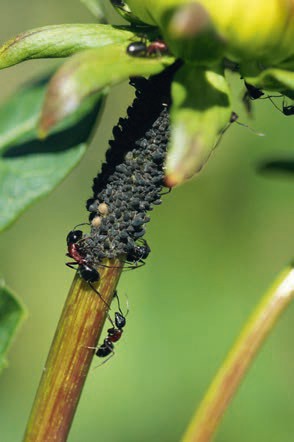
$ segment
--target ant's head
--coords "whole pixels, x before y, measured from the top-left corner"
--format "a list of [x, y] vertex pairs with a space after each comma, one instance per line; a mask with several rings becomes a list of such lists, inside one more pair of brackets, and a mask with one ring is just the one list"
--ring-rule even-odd
[[135, 262], [146, 259], [148, 256], [151, 250], [147, 243], [147, 241], [143, 240], [142, 239], [141, 245], [135, 244], [129, 251], [127, 255], [126, 260], [130, 262]]
[[77, 243], [83, 236], [83, 232], [80, 230], [72, 230], [74, 231], [70, 231], [66, 238], [67, 244], [68, 245], [75, 243]]
[[141, 255], [141, 259], [146, 259], [148, 256], [151, 250], [147, 243], [145, 245], [140, 247]]
[[126, 323], [126, 319], [121, 313], [117, 312], [115, 312], [115, 324], [118, 329], [121, 329], [125, 327]]
[[151, 250], [146, 240], [143, 240], [142, 243], [142, 245], [136, 245], [135, 248], [135, 254], [141, 259], [146, 259], [151, 251]]

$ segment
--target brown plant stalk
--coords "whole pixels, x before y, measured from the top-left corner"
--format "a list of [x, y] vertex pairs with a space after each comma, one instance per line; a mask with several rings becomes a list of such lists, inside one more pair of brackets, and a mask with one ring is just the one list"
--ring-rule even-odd
[[189, 425], [182, 439], [182, 442], [209, 442], [212, 440], [224, 414], [236, 392], [240, 384], [254, 360], [262, 345], [282, 314], [293, 300], [294, 296], [294, 269], [292, 266], [285, 269], [278, 277], [252, 313], [245, 325], [240, 335], [227, 356], [207, 391]]
[[[29, 420], [23, 442], [66, 441], [81, 394], [94, 354], [94, 350], [89, 348], [97, 345], [107, 314], [108, 308], [102, 300], [86, 282], [76, 274], [63, 309], [44, 369], [36, 395]], [[107, 304], [111, 303], [114, 291], [122, 270], [122, 265], [118, 259], [111, 262], [105, 263], [113, 267], [99, 267], [100, 281], [95, 286]]]

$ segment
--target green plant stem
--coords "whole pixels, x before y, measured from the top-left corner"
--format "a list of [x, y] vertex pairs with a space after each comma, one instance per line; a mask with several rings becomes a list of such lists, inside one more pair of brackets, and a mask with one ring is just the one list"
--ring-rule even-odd
[[[96, 346], [106, 318], [108, 308], [98, 295], [92, 290], [86, 282], [76, 275], [69, 292], [50, 350], [33, 406], [24, 438], [24, 442], [48, 442], [55, 441], [62, 442], [66, 440], [69, 432], [90, 365], [94, 354], [94, 350], [87, 348]], [[105, 301], [110, 305], [122, 268], [119, 260], [111, 261], [111, 265], [119, 268], [98, 268], [101, 276], [100, 282], [95, 286]]]
[[252, 363], [257, 352], [275, 324], [294, 296], [294, 269], [291, 267], [282, 272], [256, 308], [252, 315], [249, 319], [240, 335], [211, 384], [188, 428], [182, 439], [183, 442], [206, 442], [211, 441], [216, 429], [220, 422], [222, 417], [246, 372]]

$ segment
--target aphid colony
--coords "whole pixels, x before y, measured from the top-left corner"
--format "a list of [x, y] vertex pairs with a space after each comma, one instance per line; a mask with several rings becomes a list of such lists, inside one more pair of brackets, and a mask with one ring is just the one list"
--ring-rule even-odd
[[[161, 204], [164, 173], [163, 169], [167, 145], [169, 138], [169, 120], [170, 88], [171, 80], [177, 66], [173, 65], [162, 73], [147, 80], [143, 78], [132, 78], [130, 84], [136, 88], [136, 97], [131, 105], [127, 110], [127, 118], [120, 118], [118, 124], [113, 130], [114, 139], [109, 142], [110, 146], [106, 153], [106, 160], [93, 184], [93, 197], [87, 201], [87, 208], [90, 213], [90, 233], [85, 233], [81, 230], [72, 230], [67, 237], [68, 256], [74, 261], [66, 264], [71, 267], [78, 266], [78, 273], [93, 289], [100, 296], [92, 284], [100, 280], [99, 266], [104, 266], [103, 260], [118, 258], [122, 264], [128, 263], [132, 269], [141, 266], [150, 253], [150, 249], [146, 241], [142, 238], [145, 233], [145, 226], [150, 220], [147, 212], [153, 210], [154, 206]], [[96, 356], [105, 357], [113, 353], [113, 343], [120, 339], [125, 322], [125, 318], [119, 307], [119, 312], [116, 312], [114, 322], [108, 317], [112, 324], [103, 343], [96, 351]]]

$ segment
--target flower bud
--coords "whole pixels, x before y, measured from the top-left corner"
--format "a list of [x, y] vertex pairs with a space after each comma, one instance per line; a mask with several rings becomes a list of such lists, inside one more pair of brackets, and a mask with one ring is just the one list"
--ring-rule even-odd
[[128, 4], [134, 13], [147, 24], [159, 26], [167, 43], [177, 57], [203, 64], [208, 59], [214, 60], [223, 55], [238, 62], [246, 60], [256, 60], [262, 63], [278, 64], [294, 54], [293, 42], [294, 38], [294, 5], [293, 0], [165, 0], [128, 0]]

